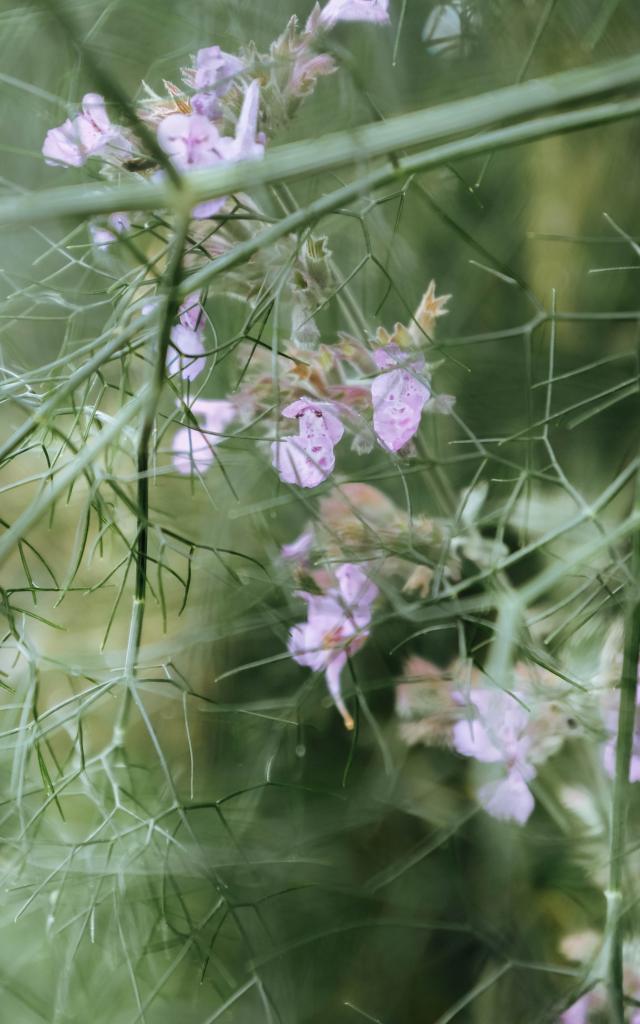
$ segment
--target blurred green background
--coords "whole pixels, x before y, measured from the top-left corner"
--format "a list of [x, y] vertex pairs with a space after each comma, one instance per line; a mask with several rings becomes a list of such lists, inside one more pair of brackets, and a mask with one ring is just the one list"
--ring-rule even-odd
[[[130, 608], [127, 589], [103, 651], [100, 647], [123, 571], [98, 591], [69, 593], [57, 609], [54, 596], [16, 597], [15, 604], [63, 628], [29, 617], [24, 633], [41, 660], [35, 680], [11, 636], [0, 664], [11, 680], [2, 721], [0, 980], [6, 1021], [108, 1024], [237, 1022], [423, 1024], [549, 1022], [576, 980], [544, 967], [568, 968], [556, 949], [564, 931], [601, 923], [602, 899], [587, 870], [602, 853], [568, 833], [548, 807], [539, 807], [526, 832], [494, 822], [473, 806], [461, 761], [446, 751], [404, 750], [393, 718], [393, 682], [409, 652], [445, 664], [458, 650], [455, 632], [433, 632], [390, 654], [415, 625], [387, 616], [358, 662], [357, 686], [367, 693], [375, 726], [363, 715], [354, 742], [328, 704], [323, 686], [284, 657], [287, 627], [298, 613], [280, 571], [199, 553], [187, 610], [179, 616], [179, 588], [166, 581], [167, 614], [151, 599], [145, 634], [145, 702], [163, 752], [160, 758], [142, 718], [133, 716], [127, 741], [128, 768], [117, 767], [120, 804], [106, 765], [62, 791], [59, 810], [46, 791], [37, 757], [15, 731], [23, 719], [107, 678], [122, 662]], [[582, 371], [554, 385], [552, 439], [565, 473], [588, 502], [599, 496], [637, 446], [638, 318], [637, 198], [640, 127], [627, 121], [422, 174], [403, 195], [372, 207], [357, 220], [336, 214], [321, 224], [343, 278], [370, 252], [374, 255], [349, 285], [372, 330], [407, 317], [431, 278], [453, 296], [450, 315], [439, 324], [439, 390], [456, 395], [456, 420], [428, 422], [427, 448], [456, 493], [471, 482], [480, 461], [468, 438], [488, 439], [489, 524], [511, 497], [518, 467], [546, 469], [549, 456], [533, 441], [496, 442], [529, 429], [543, 414], [550, 327], [527, 330], [538, 303], [558, 309], [555, 374]], [[571, 67], [635, 53], [640, 42], [640, 8], [635, 0], [482, 0], [464, 5], [464, 37], [444, 54], [421, 38], [433, 4], [417, 0], [392, 1], [392, 27], [341, 26], [334, 36], [347, 66], [324, 82], [277, 144], [424, 107]], [[116, 257], [95, 258], [85, 227], [65, 222], [0, 234], [0, 349], [3, 368], [22, 377], [96, 334], [118, 296]], [[294, 12], [306, 18], [311, 4], [302, 0], [134, 0], [92, 3], [67, 4], [102, 61], [135, 97], [143, 79], [159, 91], [198, 48], [215, 42], [230, 52], [252, 39], [264, 50]], [[44, 135], [93, 84], [88, 70], [38, 5], [1, 3], [0, 10], [0, 184], [7, 195], [87, 180], [87, 172], [45, 167], [39, 151]], [[151, 503], [162, 520], [202, 542], [252, 555], [266, 566], [306, 520], [308, 508], [280, 490], [263, 451], [246, 440], [226, 444], [205, 485], [159, 476]], [[97, 753], [112, 727], [115, 699], [108, 697], [73, 712], [41, 753], [55, 782], [57, 765]], [[562, 640], [551, 649], [586, 677], [592, 671], [605, 628], [592, 605], [569, 604], [552, 624]], [[562, 492], [528, 478], [506, 538], [524, 543], [574, 510]], [[61, 574], [74, 560], [86, 497], [77, 491], [30, 538]], [[12, 522], [35, 491], [29, 477], [43, 471], [42, 451], [28, 449], [4, 472], [1, 517]], [[207, 305], [221, 344], [235, 333], [244, 312], [222, 295]], [[410, 477], [414, 512], [444, 513], [427, 471]], [[92, 587], [115, 567], [116, 547], [108, 541], [76, 581]], [[337, 185], [333, 174], [294, 185], [300, 205]], [[380, 455], [381, 487], [402, 506], [403, 484]], [[320, 318], [323, 340], [331, 342], [343, 324], [335, 301]], [[210, 395], [222, 396], [235, 380], [229, 360], [211, 380]], [[3, 587], [23, 585], [25, 570], [18, 557], [3, 573]], [[556, 771], [585, 780], [584, 764], [569, 752]], [[10, 401], [0, 408], [3, 435], [21, 420]], [[534, 557], [512, 577], [516, 583], [541, 566]], [[183, 698], [180, 679], [207, 700]], [[627, 495], [606, 512], [614, 519]]]

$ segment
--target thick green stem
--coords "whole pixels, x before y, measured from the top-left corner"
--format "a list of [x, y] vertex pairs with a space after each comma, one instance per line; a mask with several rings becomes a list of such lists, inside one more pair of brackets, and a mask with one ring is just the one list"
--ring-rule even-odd
[[[384, 170], [382, 183], [394, 177], [388, 172], [398, 167], [398, 154], [407, 149], [461, 136], [415, 156], [410, 172], [527, 142], [550, 135], [634, 116], [640, 111], [639, 98], [617, 99], [586, 107], [555, 112], [560, 105], [601, 99], [618, 89], [628, 88], [640, 82], [640, 57], [635, 57], [594, 68], [579, 69], [392, 118], [384, 122], [323, 136], [318, 139], [277, 146], [262, 160], [247, 160], [189, 173], [188, 186], [194, 202], [349, 166], [359, 167], [371, 159], [393, 156], [392, 167]], [[0, 200], [0, 225], [32, 223], [68, 215], [86, 216], [123, 210], [175, 209], [180, 192], [169, 180], [88, 187], [84, 185], [68, 186]], [[487, 126], [512, 119], [516, 123], [486, 131]]]
[[[607, 915], [605, 939], [607, 982], [610, 1024], [624, 1024], [623, 957], [623, 886], [629, 795], [629, 775], [636, 719], [638, 664], [640, 647], [640, 529], [633, 536], [631, 573], [632, 582], [626, 605], [625, 619], [623, 665], [620, 686], [620, 698], [617, 731], [616, 754], [610, 833], [610, 861], [607, 897]], [[640, 481], [636, 498], [636, 508], [640, 507]]]

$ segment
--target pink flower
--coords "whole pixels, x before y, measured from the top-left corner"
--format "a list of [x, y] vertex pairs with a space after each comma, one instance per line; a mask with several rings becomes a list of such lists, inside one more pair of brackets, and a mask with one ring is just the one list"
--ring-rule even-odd
[[203, 337], [204, 331], [204, 313], [200, 300], [200, 293], [194, 293], [185, 299], [179, 310], [179, 323], [172, 328], [171, 335], [171, 346], [167, 354], [167, 365], [170, 375], [180, 372], [183, 379], [190, 380], [196, 379], [206, 366], [205, 349]]
[[515, 820], [519, 825], [524, 825], [532, 813], [535, 803], [534, 798], [525, 780], [526, 777], [533, 778], [535, 771], [531, 766], [526, 766], [526, 775], [520, 770], [512, 769], [502, 781], [488, 783], [480, 787], [478, 791], [478, 798], [487, 813], [498, 820]]
[[593, 1003], [592, 994], [588, 993], [579, 999], [561, 1015], [560, 1020], [561, 1024], [588, 1024], [590, 1010]]
[[223, 52], [219, 46], [215, 45], [199, 50], [196, 56], [196, 68], [190, 83], [199, 91], [192, 97], [191, 105], [194, 112], [210, 119], [220, 117], [221, 113], [219, 99], [227, 93], [233, 83], [233, 77], [244, 69], [244, 63], [236, 56]]
[[314, 53], [303, 47], [295, 61], [288, 85], [288, 89], [294, 96], [303, 97], [311, 94], [319, 77], [332, 74], [338, 69], [335, 61], [330, 55]]
[[201, 302], [201, 296], [199, 292], [194, 292], [185, 298], [178, 311], [179, 320], [181, 325], [190, 330], [195, 331], [202, 328], [204, 321], [204, 311]]
[[167, 354], [167, 367], [170, 377], [179, 372], [183, 379], [191, 381], [197, 378], [206, 366], [205, 348], [201, 331], [191, 330], [181, 324], [176, 324], [171, 331], [171, 345]]
[[374, 430], [381, 444], [390, 451], [396, 452], [407, 444], [418, 431], [424, 406], [431, 396], [430, 388], [415, 375], [424, 369], [424, 360], [420, 359], [407, 366], [410, 356], [394, 344], [375, 350], [373, 357], [378, 368], [384, 371], [375, 378], [371, 386]]
[[311, 528], [306, 528], [295, 540], [288, 544], [283, 545], [281, 549], [281, 555], [284, 559], [299, 562], [305, 562], [313, 547], [314, 541], [314, 535]]
[[265, 142], [263, 134], [257, 131], [260, 106], [260, 82], [255, 78], [247, 88], [236, 126], [235, 138], [227, 141], [225, 159], [235, 161], [261, 158], [264, 154]]
[[111, 214], [108, 219], [108, 223], [112, 226], [113, 230], [94, 224], [89, 223], [89, 229], [92, 240], [95, 246], [99, 249], [104, 251], [117, 239], [119, 235], [127, 231], [131, 227], [129, 217], [125, 212]]
[[353, 729], [354, 723], [342, 699], [340, 676], [348, 657], [356, 653], [368, 639], [372, 615], [372, 605], [378, 595], [378, 589], [368, 578], [363, 569], [354, 564], [346, 563], [338, 568], [335, 574], [338, 586], [329, 588], [324, 594], [318, 595], [302, 592], [298, 593], [307, 603], [307, 621], [293, 627], [290, 633], [289, 651], [297, 663], [316, 672], [324, 671], [328, 689], [348, 729]]
[[334, 445], [340, 441], [344, 432], [343, 426], [333, 411], [330, 403], [316, 402], [302, 397], [282, 410], [282, 416], [300, 421], [298, 437], [288, 437], [272, 443], [272, 463], [283, 482], [310, 488], [318, 485], [328, 478], [335, 465]]
[[200, 167], [207, 167], [223, 159], [223, 145], [217, 128], [201, 115], [176, 113], [169, 116], [162, 121], [158, 128], [158, 141], [179, 170], [186, 171]]
[[[178, 170], [187, 173], [192, 170], [210, 167], [224, 161], [234, 162], [245, 159], [254, 159], [264, 155], [264, 143], [257, 133], [257, 127], [260, 99], [260, 84], [255, 79], [246, 91], [241, 111], [237, 122], [235, 138], [221, 136], [216, 126], [201, 114], [171, 114], [158, 125], [158, 142]], [[197, 220], [215, 215], [225, 204], [227, 197], [220, 197], [200, 204], [192, 212]]]
[[220, 435], [235, 417], [235, 406], [228, 400], [219, 400], [197, 399], [192, 403], [190, 410], [193, 415], [203, 419], [203, 431], [195, 428], [185, 427], [179, 429], [173, 439], [173, 463], [178, 472], [184, 475], [190, 475], [193, 471], [204, 472], [213, 464], [215, 457], [214, 447], [223, 439]]
[[42, 148], [46, 163], [53, 165], [82, 166], [88, 158], [103, 153], [109, 147], [129, 153], [132, 148], [119, 127], [112, 125], [106, 111], [104, 99], [99, 94], [88, 93], [82, 99], [82, 111], [73, 119], [68, 119], [61, 125], [48, 131]]
[[320, 13], [319, 24], [326, 29], [330, 29], [337, 23], [341, 21], [359, 21], [385, 24], [389, 23], [389, 0], [330, 0]]
[[534, 800], [527, 784], [535, 775], [535, 770], [528, 761], [532, 746], [531, 739], [526, 730], [529, 723], [529, 714], [515, 698], [500, 690], [477, 689], [470, 692], [470, 700], [476, 712], [472, 721], [466, 720], [457, 722], [453, 728], [453, 746], [458, 753], [485, 763], [504, 763], [507, 775], [501, 780], [483, 785], [478, 792], [478, 798], [487, 812], [498, 819], [516, 821], [521, 825], [527, 821], [534, 807]]

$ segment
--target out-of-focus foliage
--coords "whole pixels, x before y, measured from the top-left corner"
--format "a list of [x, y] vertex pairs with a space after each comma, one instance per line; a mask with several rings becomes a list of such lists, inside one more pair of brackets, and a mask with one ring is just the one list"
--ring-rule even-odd
[[[448, 667], [458, 656], [484, 662], [494, 629], [494, 611], [419, 600], [390, 602], [345, 686], [358, 719], [349, 734], [326, 698], [323, 680], [304, 673], [286, 653], [288, 627], [301, 615], [278, 550], [319, 514], [317, 502], [280, 486], [263, 447], [248, 436], [226, 443], [209, 475], [191, 482], [169, 474], [170, 434], [166, 433], [150, 489], [152, 515], [182, 537], [151, 566], [138, 695], [123, 748], [109, 745], [120, 702], [109, 681], [124, 664], [130, 612], [131, 559], [87, 511], [91, 481], [62, 496], [1, 570], [6, 619], [0, 746], [2, 784], [0, 966], [5, 1018], [17, 1024], [270, 1022], [282, 1024], [553, 1022], [579, 987], [582, 972], [559, 951], [565, 935], [603, 926], [608, 786], [600, 769], [597, 725], [587, 718], [536, 789], [537, 808], [526, 830], [494, 821], [478, 807], [466, 763], [447, 749], [404, 744], [393, 696], [408, 654]], [[375, 194], [323, 220], [336, 278], [317, 321], [323, 338], [407, 320], [431, 278], [453, 298], [450, 315], [438, 325], [438, 391], [457, 397], [452, 417], [429, 417], [416, 458], [402, 469], [383, 453], [367, 464], [367, 482], [381, 488], [407, 516], [450, 519], [462, 513], [464, 489], [485, 480], [488, 498], [477, 516], [478, 536], [524, 554], [485, 589], [517, 587], [566, 559], [568, 572], [528, 610], [524, 644], [533, 660], [586, 688], [594, 681], [627, 566], [623, 543], [574, 566], [572, 552], [618, 524], [628, 509], [638, 430], [638, 122], [633, 119], [446, 166]], [[476, 0], [456, 4], [461, 36], [443, 37], [427, 0], [391, 0], [392, 27], [380, 31], [340, 25], [333, 41], [341, 73], [323, 80], [297, 119], [270, 143], [304, 139], [562, 70], [635, 53], [640, 42], [640, 13], [634, 0]], [[0, 345], [3, 387], [23, 380], [38, 393], [64, 378], [76, 350], [123, 316], [121, 263], [92, 247], [85, 222], [64, 220], [0, 234]], [[132, 97], [143, 80], [157, 90], [203, 45], [267, 47], [293, 13], [308, 16], [309, 0], [139, 0], [107, 3], [76, 0], [66, 8], [85, 28], [87, 43]], [[89, 68], [38, 5], [0, 6], [0, 185], [7, 196], [86, 180], [86, 172], [46, 167], [40, 153], [43, 136], [94, 83]], [[4, 528], [24, 511], [65, 440], [51, 431], [44, 444], [28, 445], [3, 469], [0, 516]], [[208, 303], [218, 354], [207, 394], [221, 398], [237, 386], [239, 369], [223, 347], [242, 330], [248, 310], [223, 288]], [[119, 363], [58, 421], [69, 431], [94, 427], [86, 408], [100, 405], [106, 430], [124, 394], [136, 394], [145, 375], [140, 360], [124, 378]], [[339, 185], [339, 173], [269, 189], [265, 199], [276, 217]], [[135, 528], [133, 511], [101, 487], [106, 513], [129, 538]], [[558, 796], [572, 787], [592, 792], [595, 820], [587, 824]], [[128, 485], [136, 476], [124, 443], [103, 471]], [[277, 318], [264, 326], [267, 345], [286, 349], [289, 325]], [[25, 411], [11, 400], [0, 407], [3, 438], [22, 421]], [[341, 476], [359, 481], [360, 464], [347, 456]], [[621, 484], [600, 508], [595, 505], [622, 473]]]

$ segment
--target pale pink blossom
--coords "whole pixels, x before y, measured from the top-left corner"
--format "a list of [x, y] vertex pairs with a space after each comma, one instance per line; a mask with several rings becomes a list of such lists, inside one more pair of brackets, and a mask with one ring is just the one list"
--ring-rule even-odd
[[307, 528], [293, 541], [281, 547], [281, 555], [284, 559], [294, 561], [301, 563], [306, 562], [314, 544], [314, 535], [311, 528]]
[[184, 300], [178, 312], [179, 322], [171, 329], [171, 344], [167, 353], [167, 366], [170, 376], [179, 372], [183, 379], [195, 380], [206, 367], [204, 336], [204, 311], [200, 302], [200, 293], [193, 293]]
[[223, 439], [222, 434], [234, 418], [236, 413], [235, 406], [228, 400], [197, 399], [190, 406], [191, 413], [202, 422], [202, 429], [187, 427], [180, 428], [174, 437], [172, 445], [174, 466], [182, 475], [190, 475], [193, 471], [204, 472], [212, 465], [215, 459], [215, 448]]
[[235, 161], [260, 158], [264, 155], [265, 143], [264, 135], [257, 132], [260, 107], [260, 82], [255, 78], [246, 90], [241, 110], [236, 125], [235, 138], [226, 140], [225, 159]]
[[201, 329], [204, 323], [204, 311], [201, 302], [201, 296], [199, 292], [195, 292], [185, 298], [178, 311], [178, 315], [181, 325], [193, 331]]
[[560, 1018], [561, 1024], [587, 1024], [589, 1016], [590, 1004], [590, 999], [589, 994], [583, 996], [578, 1000], [562, 1014]]
[[317, 402], [302, 397], [282, 410], [282, 415], [291, 419], [297, 419], [299, 426], [298, 436], [284, 438], [272, 443], [272, 463], [283, 482], [310, 488], [317, 486], [329, 477], [335, 466], [334, 445], [340, 441], [344, 432], [342, 424], [334, 412], [331, 403]]
[[371, 582], [362, 568], [355, 564], [345, 563], [335, 571], [337, 586], [330, 587], [322, 594], [298, 593], [307, 602], [307, 621], [291, 628], [289, 643], [289, 651], [296, 662], [317, 672], [324, 671], [328, 689], [348, 729], [352, 729], [354, 724], [342, 697], [340, 676], [348, 658], [357, 652], [368, 639], [372, 615], [372, 606], [378, 595], [378, 588]]
[[526, 765], [518, 769], [512, 769], [503, 780], [488, 783], [480, 787], [478, 791], [478, 799], [488, 814], [499, 820], [513, 820], [522, 825], [526, 823], [534, 808], [535, 802], [526, 780], [534, 777], [536, 771], [530, 766]]
[[179, 373], [183, 379], [191, 381], [196, 379], [206, 367], [205, 347], [202, 332], [198, 330], [192, 330], [178, 323], [171, 330], [171, 344], [167, 353], [167, 368], [170, 376]]
[[516, 821], [521, 825], [527, 821], [534, 807], [534, 800], [527, 783], [535, 777], [535, 768], [531, 766], [532, 738], [526, 730], [531, 716], [514, 697], [501, 690], [476, 689], [470, 693], [469, 698], [475, 712], [474, 719], [458, 721], [453, 728], [453, 746], [458, 753], [485, 763], [502, 763], [506, 771], [505, 777], [480, 787], [478, 797], [486, 811], [499, 819]]
[[190, 77], [189, 84], [193, 84], [194, 88], [198, 90], [191, 100], [192, 109], [197, 114], [213, 119], [220, 117], [222, 112], [219, 101], [228, 91], [233, 83], [233, 78], [244, 69], [244, 64], [238, 57], [224, 52], [218, 45], [200, 49], [197, 53], [195, 71]]
[[300, 98], [308, 95], [312, 92], [319, 77], [333, 74], [337, 69], [337, 65], [333, 57], [327, 54], [315, 53], [305, 48], [302, 48], [295, 61], [287, 88], [291, 94]]
[[128, 215], [122, 211], [109, 216], [108, 221], [109, 227], [89, 223], [89, 231], [94, 245], [100, 250], [104, 251], [122, 234], [131, 228], [130, 221]]
[[389, 0], [330, 0], [320, 13], [319, 24], [326, 29], [330, 29], [337, 23], [341, 21], [358, 21], [385, 24], [389, 23]]
[[[592, 1011], [596, 1013], [600, 1020], [600, 1013], [606, 1008], [607, 1002], [606, 996], [601, 988], [597, 987], [582, 996], [563, 1013], [560, 1018], [560, 1024], [588, 1024], [592, 1017]], [[630, 1024], [637, 1024], [638, 1018], [634, 1013], [630, 1019]]]
[[[158, 127], [158, 142], [179, 171], [187, 173], [193, 170], [212, 167], [224, 161], [235, 162], [242, 160], [260, 158], [264, 153], [263, 137], [257, 133], [260, 98], [260, 86], [258, 80], [254, 80], [246, 91], [234, 138], [220, 135], [217, 127], [201, 114], [172, 114], [164, 119]], [[192, 213], [197, 220], [215, 215], [225, 205], [226, 197], [218, 197], [198, 205]]]
[[373, 357], [378, 368], [383, 371], [372, 381], [371, 390], [373, 409], [373, 426], [379, 441], [387, 450], [395, 452], [404, 447], [415, 435], [419, 429], [423, 408], [431, 396], [430, 388], [417, 376], [424, 368], [424, 359], [409, 361], [412, 357], [393, 344], [376, 350]]
[[68, 119], [61, 125], [48, 131], [42, 148], [46, 163], [53, 165], [82, 166], [88, 158], [104, 153], [108, 149], [129, 153], [132, 146], [124, 136], [121, 128], [112, 125], [107, 113], [103, 97], [97, 94], [89, 93], [83, 97], [81, 112], [73, 119]]

